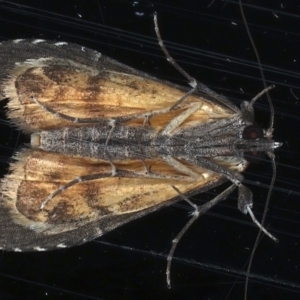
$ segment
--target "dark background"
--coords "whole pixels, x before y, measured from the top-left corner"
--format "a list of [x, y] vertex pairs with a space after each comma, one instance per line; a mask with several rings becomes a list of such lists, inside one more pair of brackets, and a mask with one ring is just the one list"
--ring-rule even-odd
[[[245, 270], [258, 230], [249, 218], [236, 209], [236, 194], [199, 219], [182, 239], [176, 251], [172, 267], [172, 290], [167, 290], [165, 277], [166, 257], [170, 249], [171, 241], [188, 220], [189, 206], [182, 202], [137, 220], [85, 245], [69, 249], [45, 253], [0, 253], [0, 299], [243, 299]], [[73, 42], [92, 48], [121, 62], [161, 78], [185, 85], [186, 81], [168, 64], [156, 41], [152, 19], [153, 12], [157, 11], [162, 35], [170, 52], [179, 64], [190, 74], [217, 91], [227, 96], [238, 105], [243, 100], [249, 100], [263, 89], [256, 61], [236, 1], [203, 0], [199, 1], [174, 1], [80, 0], [22, 1], [0, 1], [0, 40], [23, 38], [39, 38]], [[300, 288], [300, 246], [299, 229], [300, 215], [299, 158], [300, 92], [299, 88], [300, 12], [298, 1], [245, 1], [244, 10], [262, 61], [268, 83], [276, 83], [276, 89], [271, 92], [275, 108], [275, 126], [274, 139], [283, 143], [282, 147], [276, 150], [277, 162], [277, 177], [266, 222], [267, 229], [281, 241], [278, 245], [264, 235], [256, 252], [252, 268], [248, 299], [298, 299]], [[254, 212], [257, 218], [261, 219], [272, 172], [271, 163], [266, 159], [259, 164], [251, 166], [245, 174], [245, 184], [251, 188], [254, 194]], [[5, 118], [5, 109], [1, 103], [0, 146], [1, 175], [5, 173], [12, 155], [27, 138], [11, 127]], [[269, 120], [269, 108], [264, 97], [256, 105], [258, 122], [266, 128]], [[225, 187], [198, 195], [190, 199], [199, 204], [210, 199]]]

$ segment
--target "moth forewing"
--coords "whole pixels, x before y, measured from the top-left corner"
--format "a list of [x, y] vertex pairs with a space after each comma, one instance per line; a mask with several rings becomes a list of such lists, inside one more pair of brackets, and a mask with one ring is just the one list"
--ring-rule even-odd
[[[2, 88], [2, 94], [11, 99], [8, 106], [11, 112], [9, 117], [23, 129], [28, 131], [76, 126], [77, 124], [54, 116], [33, 103], [32, 96], [40, 102], [58, 112], [78, 118], [114, 118], [154, 111], [162, 111], [169, 108], [180, 99], [187, 89], [167, 82], [163, 82], [143, 73], [103, 56], [97, 52], [86, 48], [82, 52], [82, 47], [74, 44], [46, 42], [42, 41], [33, 45], [34, 41], [24, 40], [16, 43], [12, 42], [2, 42], [0, 55], [3, 62], [3, 70], [1, 74]], [[203, 97], [202, 102], [203, 109], [193, 117], [199, 119], [222, 118], [224, 114], [228, 116], [231, 112], [219, 106], [213, 105]], [[183, 104], [184, 108], [199, 99], [192, 95]], [[172, 118], [172, 114], [164, 116], [166, 123]], [[15, 50], [13, 57], [9, 54]], [[152, 121], [155, 125], [154, 116]]]

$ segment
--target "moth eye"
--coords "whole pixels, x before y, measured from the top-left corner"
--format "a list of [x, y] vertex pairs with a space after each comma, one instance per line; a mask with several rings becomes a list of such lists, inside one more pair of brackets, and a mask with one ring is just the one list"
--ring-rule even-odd
[[[256, 125], [250, 125], [246, 127], [245, 127], [242, 135], [243, 137], [243, 139], [249, 140], [253, 140], [264, 137], [263, 131], [260, 126]], [[253, 163], [256, 164], [260, 162], [260, 160], [266, 155], [262, 152], [254, 151], [249, 151], [251, 152], [246, 152], [245, 151], [244, 156], [249, 163]]]
[[246, 127], [245, 127], [242, 135], [243, 137], [243, 139], [250, 140], [254, 140], [259, 138], [263, 138], [264, 136], [263, 131], [260, 126], [256, 125], [250, 125]]

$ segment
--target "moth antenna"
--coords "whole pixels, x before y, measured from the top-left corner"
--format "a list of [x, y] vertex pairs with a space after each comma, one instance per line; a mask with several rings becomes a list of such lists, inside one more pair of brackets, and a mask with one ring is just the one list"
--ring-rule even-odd
[[186, 224], [172, 241], [172, 246], [168, 254], [167, 259], [166, 277], [167, 285], [170, 290], [171, 286], [171, 281], [170, 277], [172, 258], [173, 260], [174, 253], [179, 242], [182, 237], [191, 225], [197, 220], [199, 216], [204, 214], [211, 208], [217, 204], [221, 201], [224, 200], [234, 191], [237, 186], [233, 183], [230, 187], [225, 190], [220, 194], [211, 200], [204, 204], [198, 206], [193, 203], [182, 193], [174, 186], [172, 186], [177, 193], [178, 193], [180, 197], [193, 207], [195, 209], [193, 213], [192, 212], [192, 217]]
[[[242, 18], [248, 35], [250, 41], [254, 51], [258, 64], [260, 72], [261, 77], [263, 82], [264, 88], [265, 89], [267, 89], [267, 85], [266, 81], [259, 54], [248, 25], [247, 22], [243, 9], [242, 4], [242, 0], [239, 0], [239, 4]], [[274, 122], [274, 108], [273, 103], [269, 94], [267, 90], [266, 92], [266, 94], [268, 101], [271, 115], [270, 120], [268, 131], [273, 130]]]
[[268, 91], [276, 87], [274, 86], [276, 85], [273, 85], [269, 86], [265, 88], [253, 98], [251, 99], [250, 104], [252, 107], [254, 104], [262, 95], [267, 94], [268, 94]]
[[[260, 72], [264, 87], [264, 90], [259, 94], [251, 100], [250, 105], [253, 105], [257, 99], [262, 95], [259, 95], [265, 92], [267, 97], [270, 109], [270, 115], [271, 113], [269, 127], [266, 131], [266, 137], [271, 137], [272, 135], [274, 123], [274, 107], [270, 96], [265, 77], [264, 72], [262, 68], [260, 57], [255, 44], [246, 19], [243, 9], [242, 4], [242, 0], [239, 0], [239, 5], [242, 17], [247, 33], [255, 54], [258, 64]], [[249, 275], [251, 268], [254, 256], [259, 243], [260, 238], [262, 233], [264, 224], [269, 204], [272, 191], [276, 177], [276, 170], [275, 157], [273, 153], [267, 153], [271, 159], [272, 163], [273, 174], [265, 205], [261, 222], [261, 226], [256, 238], [250, 257], [246, 273], [245, 287], [244, 294], [244, 299], [247, 300], [248, 287], [249, 281]], [[276, 238], [275, 241], [279, 241]], [[249, 213], [252, 218], [250, 211]], [[253, 218], [253, 222], [255, 222]]]

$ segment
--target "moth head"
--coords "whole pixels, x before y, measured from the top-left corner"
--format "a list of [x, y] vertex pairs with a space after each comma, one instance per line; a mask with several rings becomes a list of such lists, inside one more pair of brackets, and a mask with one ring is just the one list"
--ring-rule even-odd
[[274, 142], [272, 139], [273, 127], [273, 112], [271, 118], [272, 120], [268, 129], [264, 130], [257, 124], [255, 123], [255, 119], [254, 110], [253, 106], [255, 102], [262, 94], [265, 90], [261, 93], [260, 93], [254, 98], [250, 102], [246, 101], [242, 102], [241, 107], [242, 118], [246, 125], [241, 133], [241, 140], [237, 143], [236, 148], [240, 151], [244, 152], [244, 155], [248, 162], [254, 163], [258, 163], [265, 155], [265, 153], [272, 153], [275, 148], [281, 146], [281, 143]]
[[[257, 124], [254, 124], [246, 126], [243, 130], [242, 135], [242, 139], [253, 141], [259, 139], [264, 139], [265, 135], [263, 129]], [[264, 158], [265, 154], [264, 152], [254, 150], [252, 151], [245, 151], [244, 156], [248, 162], [253, 163], [259, 163], [260, 160]]]

